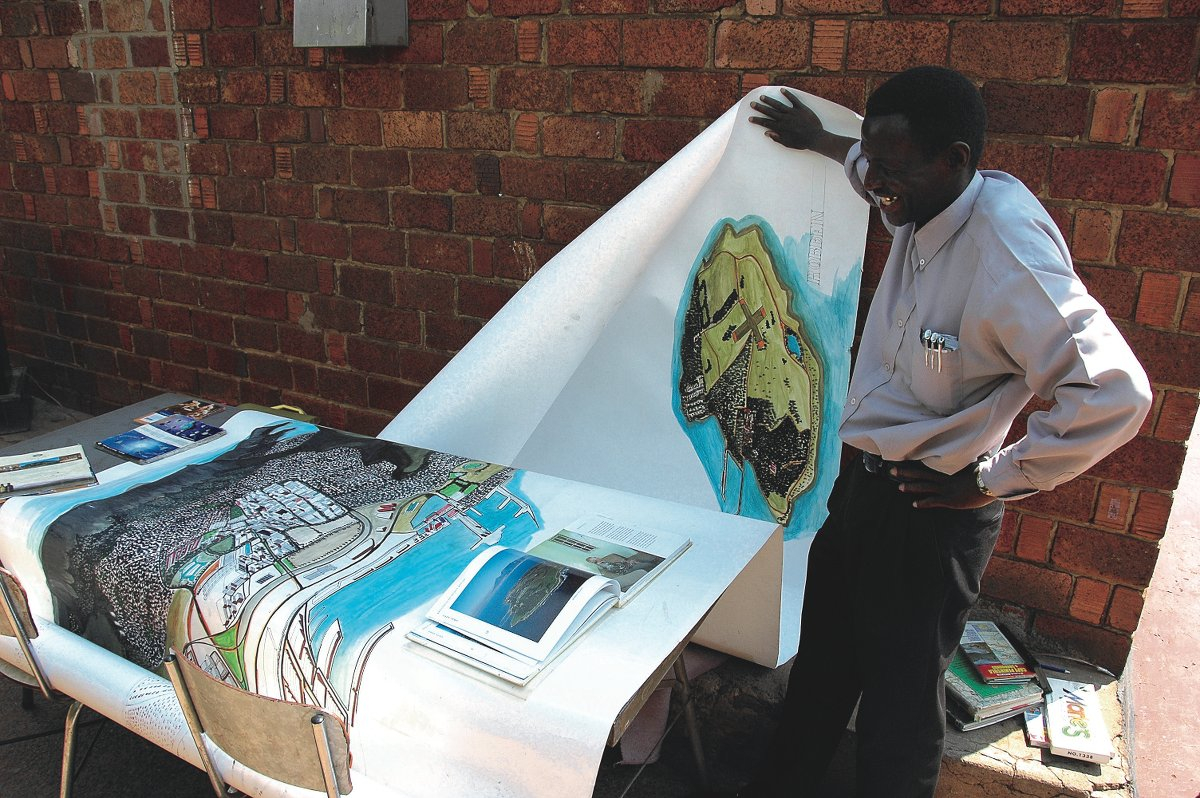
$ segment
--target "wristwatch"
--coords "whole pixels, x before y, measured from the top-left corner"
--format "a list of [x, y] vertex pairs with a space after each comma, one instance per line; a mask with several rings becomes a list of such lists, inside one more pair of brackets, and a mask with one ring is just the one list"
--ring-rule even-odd
[[992, 490], [987, 487], [982, 478], [981, 463], [977, 463], [975, 467], [974, 474], [975, 482], [981, 494], [991, 498], [999, 498]]

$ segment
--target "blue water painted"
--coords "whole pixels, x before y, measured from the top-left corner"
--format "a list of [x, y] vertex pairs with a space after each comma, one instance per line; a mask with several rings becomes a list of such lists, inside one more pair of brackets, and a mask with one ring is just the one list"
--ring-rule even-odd
[[[335, 656], [330, 677], [339, 693], [347, 695], [360, 649], [372, 635], [389, 623], [419, 608], [442, 593], [480, 551], [470, 549], [479, 540], [460, 519], [453, 522], [386, 565], [347, 585], [311, 609], [309, 635], [313, 651], [319, 650], [322, 639], [336, 620], [340, 622], [343, 640]], [[492, 494], [477, 504], [469, 513], [481, 527], [493, 530], [505, 526], [499, 543], [516, 548], [527, 548], [539, 526], [536, 509], [520, 489], [523, 473], [518, 471], [506, 486], [509, 493], [533, 507], [534, 516], [513, 517], [519, 506], [511, 502], [501, 509], [504, 497]], [[434, 497], [426, 501], [413, 526], [417, 526], [447, 505], [445, 499]]]
[[[750, 214], [740, 219], [724, 218], [714, 223], [692, 266], [676, 316], [676, 341], [671, 374], [675, 416], [691, 441], [705, 469], [723, 511], [766, 520], [774, 520], [749, 462], [740, 466], [726, 454], [726, 445], [715, 417], [694, 423], [684, 420], [679, 395], [679, 381], [682, 369], [679, 343], [692, 286], [701, 265], [725, 225], [731, 225], [737, 233], [757, 224], [781, 282], [791, 291], [790, 312], [801, 321], [823, 367], [822, 423], [817, 448], [818, 466], [815, 484], [797, 498], [784, 535], [788, 539], [815, 532], [827, 515], [826, 502], [839, 468], [840, 446], [837, 430], [849, 381], [850, 355], [862, 268], [861, 260], [837, 271], [832, 293], [827, 295], [807, 282], [810, 234], [781, 241], [767, 220]], [[799, 342], [790, 337], [786, 345], [793, 354], [799, 355]], [[722, 473], [725, 477], [725, 491], [721, 490]]]

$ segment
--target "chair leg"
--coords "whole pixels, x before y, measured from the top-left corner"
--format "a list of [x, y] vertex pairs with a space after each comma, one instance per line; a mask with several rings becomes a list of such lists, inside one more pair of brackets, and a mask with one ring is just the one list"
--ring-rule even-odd
[[65, 723], [62, 759], [62, 768], [60, 794], [60, 798], [70, 798], [73, 786], [75, 741], [78, 717], [84, 705], [78, 701], [73, 701], [68, 710]]
[[680, 697], [687, 735], [690, 742], [702, 788], [708, 786], [708, 775], [699, 732], [690, 695], [690, 686], [682, 653], [673, 663], [673, 668], [680, 693]]

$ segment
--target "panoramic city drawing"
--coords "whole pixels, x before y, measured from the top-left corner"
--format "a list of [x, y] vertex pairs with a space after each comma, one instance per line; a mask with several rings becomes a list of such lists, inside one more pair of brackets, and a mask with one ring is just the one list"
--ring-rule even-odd
[[514, 469], [324, 429], [286, 437], [280, 428], [264, 427], [216, 461], [187, 467], [165, 479], [69, 510], [50, 526], [41, 551], [61, 623], [146, 668], [157, 669], [168, 646], [184, 649], [213, 676], [264, 695], [315, 704], [353, 724], [362, 675], [376, 644], [393, 630], [393, 622], [438, 594], [482, 545], [496, 543], [506, 531], [527, 535], [537, 528], [535, 509], [514, 487]]

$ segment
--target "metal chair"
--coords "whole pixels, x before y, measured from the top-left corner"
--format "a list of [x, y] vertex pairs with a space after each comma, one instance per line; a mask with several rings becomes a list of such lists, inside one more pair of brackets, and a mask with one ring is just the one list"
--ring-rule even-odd
[[[22, 685], [26, 690], [22, 704], [29, 708], [29, 691], [35, 687], [49, 700], [64, 695], [54, 691], [32, 648], [31, 640], [38, 638], [37, 626], [29, 609], [27, 596], [18, 579], [10, 572], [0, 566], [0, 636], [15, 637], [26, 662], [25, 668], [0, 660], [0, 674]], [[70, 798], [73, 782], [74, 747], [78, 716], [83, 707], [80, 702], [72, 699], [65, 720], [60, 798]]]
[[275, 699], [248, 692], [214, 677], [186, 656], [173, 649], [164, 664], [175, 690], [212, 787], [219, 798], [227, 798], [226, 784], [212, 762], [204, 737], [237, 762], [272, 779], [316, 791], [322, 791], [330, 798], [340, 798], [352, 790], [349, 769], [350, 758], [348, 734], [342, 720], [310, 705]]

